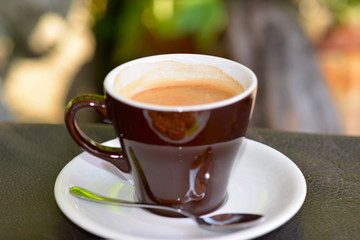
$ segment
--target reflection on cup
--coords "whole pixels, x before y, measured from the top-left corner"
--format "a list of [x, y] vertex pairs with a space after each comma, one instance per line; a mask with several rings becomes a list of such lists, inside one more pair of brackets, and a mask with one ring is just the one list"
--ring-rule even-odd
[[148, 122], [150, 127], [159, 137], [165, 141], [173, 143], [183, 143], [188, 142], [195, 138], [201, 131], [205, 127], [210, 114], [210, 112], [180, 112], [182, 113], [174, 112], [176, 113], [169, 112], [149, 111], [145, 110], [144, 115]]

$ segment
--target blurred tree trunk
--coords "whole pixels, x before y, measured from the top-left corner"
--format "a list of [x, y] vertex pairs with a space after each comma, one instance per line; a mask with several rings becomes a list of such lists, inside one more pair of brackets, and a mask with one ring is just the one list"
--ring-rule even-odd
[[228, 0], [229, 24], [226, 38], [231, 50], [231, 58], [242, 63], [255, 71], [259, 81], [258, 96], [252, 122], [257, 127], [268, 127], [281, 130], [326, 133], [339, 133], [340, 129], [335, 108], [319, 69], [314, 50], [298, 23], [297, 16], [290, 1], [249, 0], [243, 1]]

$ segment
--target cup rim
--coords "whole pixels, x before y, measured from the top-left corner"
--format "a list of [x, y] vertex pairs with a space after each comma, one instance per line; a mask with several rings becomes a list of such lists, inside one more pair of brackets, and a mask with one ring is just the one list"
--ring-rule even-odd
[[[105, 93], [111, 95], [115, 99], [128, 105], [142, 109], [157, 111], [172, 112], [188, 112], [201, 111], [213, 109], [222, 107], [230, 105], [239, 101], [251, 95], [257, 88], [258, 83], [257, 78], [253, 71], [247, 67], [235, 61], [220, 57], [213, 56], [209, 55], [195, 54], [163, 54], [161, 55], [155, 55], [136, 59], [125, 63], [118, 66], [109, 72], [106, 76], [103, 84], [104, 86]], [[184, 61], [185, 57], [187, 59], [197, 60], [200, 64], [213, 65], [205, 62], [220, 61], [224, 63], [229, 63], [236, 66], [240, 68], [244, 71], [250, 76], [251, 82], [249, 86], [241, 93], [233, 97], [224, 100], [211, 103], [195, 105], [185, 106], [168, 106], [145, 103], [140, 102], [136, 101], [123, 97], [115, 92], [113, 87], [114, 81], [121, 70], [126, 67], [137, 63], [156, 62], [171, 60], [174, 61]]]

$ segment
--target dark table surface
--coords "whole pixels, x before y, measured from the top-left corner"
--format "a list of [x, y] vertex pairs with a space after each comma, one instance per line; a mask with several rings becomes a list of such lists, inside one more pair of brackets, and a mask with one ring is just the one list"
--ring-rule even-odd
[[[30, 124], [16, 124], [0, 123], [0, 239], [101, 239], [83, 230], [66, 218], [56, 204], [53, 192], [55, 180], [64, 166], [76, 156], [82, 152], [69, 135], [64, 125]], [[247, 137], [270, 146], [288, 156], [298, 166], [305, 176], [307, 184], [307, 195], [303, 206], [293, 218], [281, 227], [258, 239], [360, 239], [360, 137], [333, 136], [282, 132], [262, 129], [249, 129]], [[100, 142], [115, 138], [111, 126], [103, 124], [84, 125], [86, 132], [92, 137]]]

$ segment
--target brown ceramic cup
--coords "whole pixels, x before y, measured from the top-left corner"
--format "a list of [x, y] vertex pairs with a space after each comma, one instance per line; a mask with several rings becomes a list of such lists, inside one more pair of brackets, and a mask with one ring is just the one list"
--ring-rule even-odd
[[[84, 150], [93, 155], [111, 163], [121, 171], [132, 175], [137, 201], [142, 202], [176, 207], [199, 215], [208, 213], [217, 209], [226, 201], [229, 178], [247, 128], [253, 110], [257, 88], [257, 79], [253, 72], [239, 63], [222, 58], [204, 55], [188, 54], [169, 54], [142, 58], [120, 65], [107, 75], [104, 82], [105, 96], [91, 94], [77, 97], [70, 101], [66, 109], [65, 118], [66, 125], [71, 136]], [[142, 103], [127, 98], [127, 93], [159, 79], [174, 80], [188, 78], [219, 78], [216, 71], [222, 72], [240, 83], [245, 90], [241, 93], [228, 99], [212, 103], [186, 106], [167, 106]], [[104, 146], [89, 137], [81, 130], [76, 121], [77, 112], [85, 108], [91, 108], [96, 110], [106, 122], [112, 123], [115, 132], [119, 139], [121, 148]], [[183, 67], [167, 67], [168, 62], [178, 64]], [[216, 72], [207, 71], [208, 67]]]

